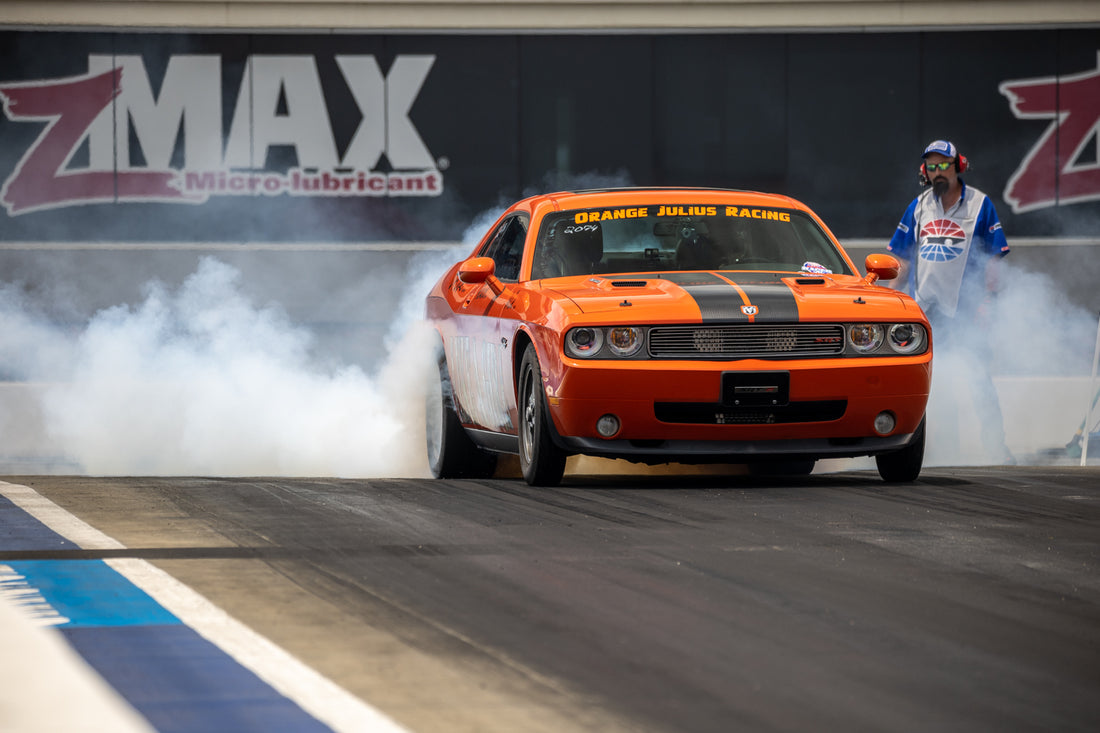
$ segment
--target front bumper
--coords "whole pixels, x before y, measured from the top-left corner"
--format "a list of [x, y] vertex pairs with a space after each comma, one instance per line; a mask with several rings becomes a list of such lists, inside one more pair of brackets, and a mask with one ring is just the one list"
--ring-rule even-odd
[[[749, 456], [867, 456], [903, 447], [915, 432], [925, 412], [931, 379], [931, 353], [916, 357], [774, 361], [748, 360], [733, 362], [565, 362], [556, 386], [552, 378], [547, 385], [547, 400], [560, 446], [572, 452], [608, 456], [744, 457]], [[734, 405], [728, 393], [723, 395], [722, 374], [732, 372], [789, 373], [789, 393], [783, 395], [783, 405]], [[609, 440], [596, 432], [597, 420], [608, 413], [617, 416], [622, 426]], [[884, 411], [893, 414], [897, 423], [891, 432], [882, 436], [874, 430], [875, 417]]]

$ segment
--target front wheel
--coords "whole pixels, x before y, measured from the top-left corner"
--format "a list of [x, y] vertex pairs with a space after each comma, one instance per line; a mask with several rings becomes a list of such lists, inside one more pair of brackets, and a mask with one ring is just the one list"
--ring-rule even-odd
[[535, 486], [554, 486], [560, 483], [564, 473], [567, 455], [552, 442], [549, 425], [550, 417], [547, 412], [541, 372], [534, 346], [529, 345], [524, 354], [520, 368], [518, 388], [518, 405], [520, 409], [519, 440], [519, 458], [523, 475], [528, 484]]
[[441, 354], [438, 364], [438, 379], [429, 385], [425, 403], [427, 457], [432, 475], [436, 478], [491, 478], [495, 472], [497, 457], [478, 448], [464, 431], [456, 409], [452, 386], [445, 358]]
[[911, 482], [917, 479], [922, 469], [925, 441], [925, 419], [923, 418], [909, 444], [903, 448], [896, 451], [876, 456], [876, 464], [881, 477], [885, 482], [896, 483]]

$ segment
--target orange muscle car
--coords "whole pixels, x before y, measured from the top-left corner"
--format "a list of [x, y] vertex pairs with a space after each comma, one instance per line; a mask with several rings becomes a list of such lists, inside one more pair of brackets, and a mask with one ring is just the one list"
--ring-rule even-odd
[[924, 314], [912, 298], [875, 282], [896, 277], [899, 263], [887, 254], [868, 255], [863, 277], [824, 223], [806, 205], [789, 197], [744, 191], [678, 188], [641, 188], [552, 193], [519, 200], [502, 215], [467, 258], [448, 269], [426, 299], [426, 315], [438, 334], [438, 381], [426, 400], [428, 462], [436, 478], [492, 476], [499, 453], [517, 454], [525, 479], [533, 485], [555, 485], [561, 480], [568, 455], [583, 454], [651, 463], [740, 463], [809, 471], [819, 458], [873, 456], [886, 481], [913, 481], [921, 471], [932, 360], [931, 330]]

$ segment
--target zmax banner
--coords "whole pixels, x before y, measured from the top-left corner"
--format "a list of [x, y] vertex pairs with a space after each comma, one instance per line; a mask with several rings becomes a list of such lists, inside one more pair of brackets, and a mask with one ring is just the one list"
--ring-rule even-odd
[[[202, 204], [212, 195], [365, 196], [439, 195], [442, 191], [441, 174], [408, 117], [408, 109], [435, 59], [430, 56], [398, 56], [384, 79], [373, 56], [338, 56], [334, 59], [353, 98], [359, 121], [342, 155], [337, 151], [314, 56], [248, 57], [227, 133], [223, 138], [219, 56], [180, 55], [170, 57], [156, 99], [142, 56], [89, 55], [87, 75], [3, 86], [7, 115], [11, 121], [51, 121], [19, 161], [4, 186], [2, 200], [10, 215], [87, 203], [159, 201]], [[267, 151], [274, 146], [292, 147], [297, 164], [282, 171], [267, 168]], [[86, 143], [88, 162], [85, 168], [69, 169], [71, 152]], [[142, 163], [136, 166], [130, 150], [130, 133], [141, 147]], [[375, 169], [384, 154], [391, 163], [391, 173]], [[173, 166], [172, 157], [179, 146], [183, 165]]]
[[636, 184], [746, 188], [787, 193], [812, 205], [840, 237], [886, 238], [915, 193], [920, 151], [931, 138], [951, 138], [973, 164], [966, 180], [991, 195], [1011, 236], [1094, 237], [1100, 223], [1100, 30], [952, 32], [948, 33], [550, 36], [147, 34], [12, 31], [0, 33], [0, 241], [293, 242], [453, 240], [479, 214], [524, 194], [562, 188]]

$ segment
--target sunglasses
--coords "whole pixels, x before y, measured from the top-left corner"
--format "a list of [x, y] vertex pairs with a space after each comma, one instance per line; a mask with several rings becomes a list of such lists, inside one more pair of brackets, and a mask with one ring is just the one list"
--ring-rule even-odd
[[926, 169], [930, 172], [934, 172], [938, 170], [942, 171], [946, 171], [950, 167], [954, 165], [954, 161], [945, 161], [938, 163], [926, 163]]

